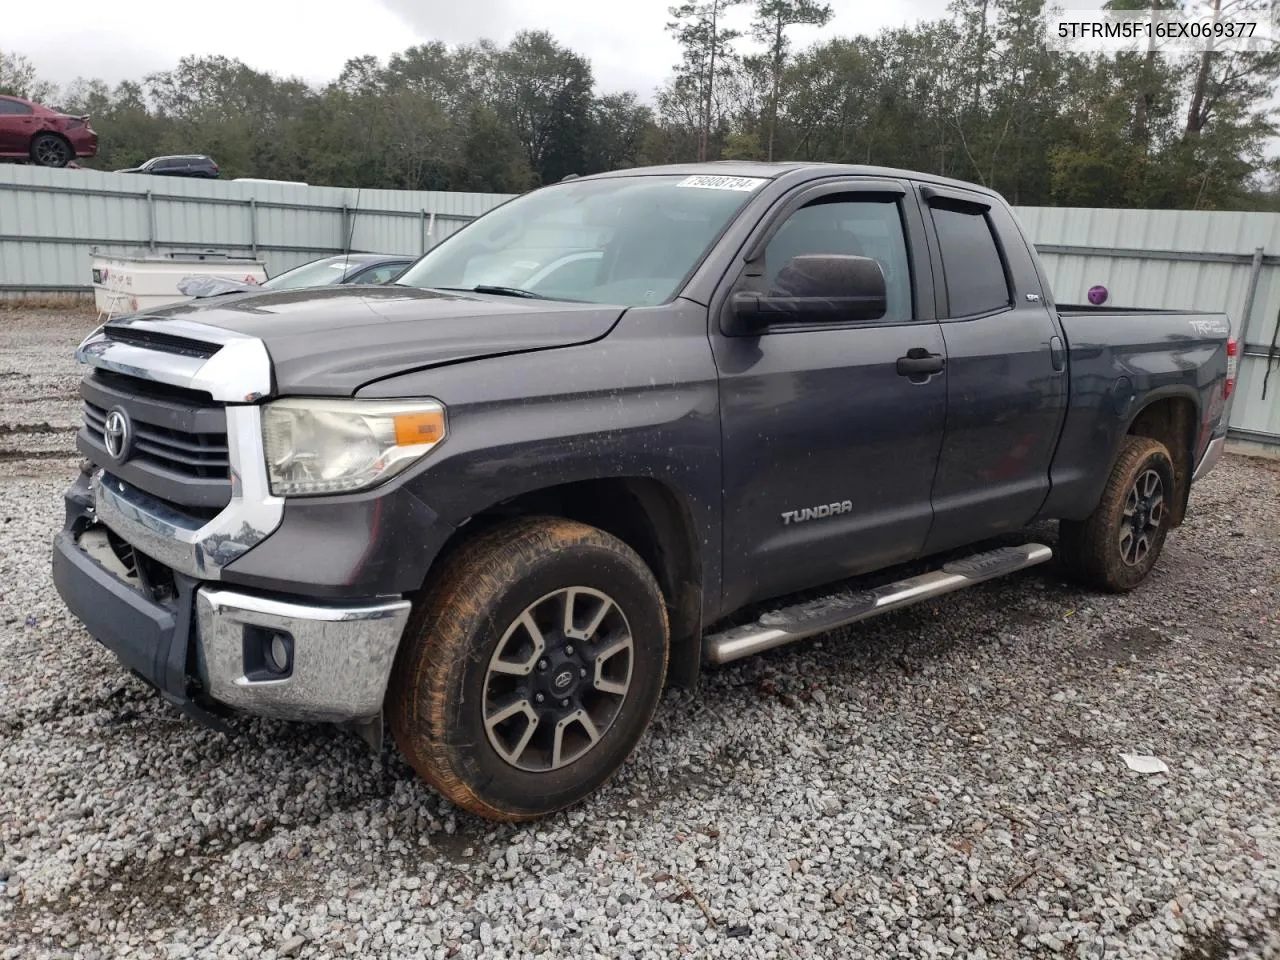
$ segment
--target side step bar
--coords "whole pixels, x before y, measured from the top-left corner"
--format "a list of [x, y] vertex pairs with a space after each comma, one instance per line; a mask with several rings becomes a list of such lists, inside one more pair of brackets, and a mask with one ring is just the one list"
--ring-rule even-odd
[[704, 663], [722, 664], [819, 634], [1046, 562], [1054, 555], [1049, 547], [1034, 542], [1018, 546], [1003, 547], [947, 563], [938, 570], [902, 580], [868, 591], [844, 591], [763, 614], [754, 622], [704, 636], [702, 650]]

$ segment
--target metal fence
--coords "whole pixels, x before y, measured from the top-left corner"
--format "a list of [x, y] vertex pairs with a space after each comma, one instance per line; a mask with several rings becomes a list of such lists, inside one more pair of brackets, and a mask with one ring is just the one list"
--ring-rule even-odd
[[210, 181], [0, 164], [0, 296], [87, 291], [91, 286], [90, 253], [121, 256], [207, 251], [262, 258], [270, 276], [318, 256], [349, 250], [416, 255], [507, 197], [488, 194], [370, 190], [227, 181]]
[[[87, 291], [90, 285], [90, 252], [119, 255], [213, 250], [262, 258], [271, 276], [310, 258], [345, 250], [416, 255], [510, 196], [497, 194], [389, 191], [218, 181], [202, 181], [0, 164], [0, 296]], [[1280, 214], [1022, 207], [1016, 211], [1044, 259], [1057, 301], [1082, 304], [1090, 287], [1099, 283], [1110, 290], [1109, 304], [1224, 311], [1244, 346], [1230, 426], [1237, 441], [1280, 449]]]

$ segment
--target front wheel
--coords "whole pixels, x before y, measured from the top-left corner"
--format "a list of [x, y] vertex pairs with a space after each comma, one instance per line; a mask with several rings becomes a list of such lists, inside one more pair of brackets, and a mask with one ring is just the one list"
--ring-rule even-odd
[[1147, 577], [1160, 555], [1169, 527], [1175, 492], [1173, 464], [1168, 450], [1162, 443], [1145, 437], [1126, 436], [1100, 501], [1091, 515], [1083, 521], [1062, 521], [1060, 525], [1059, 556], [1063, 566], [1071, 576], [1089, 586], [1110, 592], [1126, 592], [1135, 588]]
[[667, 662], [668, 623], [661, 591], [644, 561], [622, 541], [596, 528], [558, 518], [523, 518], [489, 530], [459, 548], [418, 603], [404, 635], [388, 691], [388, 719], [398, 747], [419, 774], [453, 803], [486, 818], [505, 821], [530, 820], [576, 803], [598, 789], [626, 760], [647, 728], [662, 692]]

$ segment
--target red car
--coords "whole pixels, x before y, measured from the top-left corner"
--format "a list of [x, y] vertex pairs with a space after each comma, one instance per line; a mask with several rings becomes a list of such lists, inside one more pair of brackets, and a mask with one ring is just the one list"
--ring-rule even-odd
[[89, 116], [71, 116], [16, 97], [0, 96], [0, 159], [23, 159], [42, 166], [63, 167], [76, 158], [88, 158], [96, 155], [98, 148], [98, 135], [89, 125]]

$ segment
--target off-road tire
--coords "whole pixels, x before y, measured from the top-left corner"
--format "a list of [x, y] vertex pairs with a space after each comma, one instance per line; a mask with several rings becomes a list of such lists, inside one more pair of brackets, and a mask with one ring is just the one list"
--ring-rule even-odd
[[[1155, 439], [1126, 435], [1098, 505], [1084, 521], [1061, 520], [1058, 553], [1061, 567], [1068, 577], [1091, 588], [1114, 593], [1129, 592], [1144, 581], [1159, 558], [1167, 535], [1174, 502], [1174, 468], [1168, 449]], [[1149, 476], [1149, 471], [1158, 475], [1164, 507], [1158, 525], [1148, 534], [1149, 546], [1136, 562], [1127, 562], [1121, 537], [1129, 520], [1125, 515], [1126, 507], [1138, 481]]]
[[[581, 523], [553, 517], [528, 517], [507, 522], [480, 533], [453, 552], [416, 604], [401, 642], [388, 687], [387, 712], [394, 741], [416, 773], [453, 803], [487, 819], [510, 822], [536, 819], [579, 802], [599, 788], [620, 768], [646, 731], [661, 696], [667, 667], [668, 623], [662, 593], [650, 569], [632, 549], [611, 534]], [[493, 657], [503, 638], [528, 608], [553, 592], [574, 587], [603, 591], [626, 618], [632, 640], [628, 689], [608, 726], [584, 754], [561, 768], [533, 771], [518, 768], [494, 748], [485, 717]]]

